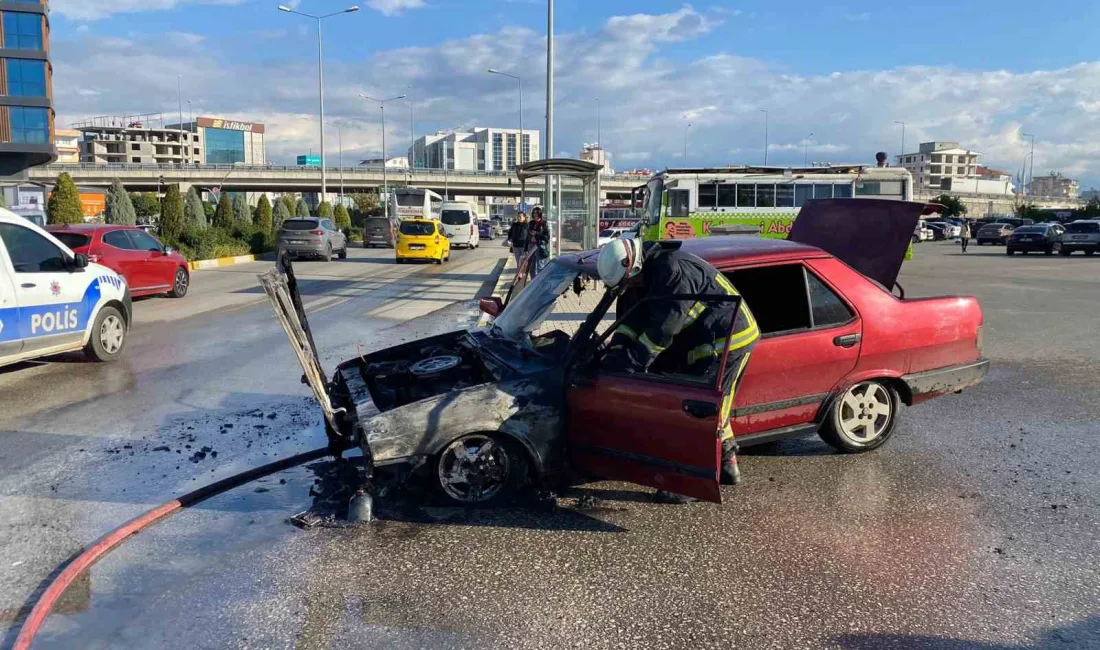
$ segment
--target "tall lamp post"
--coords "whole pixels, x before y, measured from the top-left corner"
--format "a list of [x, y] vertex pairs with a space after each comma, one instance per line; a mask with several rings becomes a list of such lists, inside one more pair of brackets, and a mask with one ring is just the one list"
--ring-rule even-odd
[[688, 148], [688, 139], [689, 131], [692, 125], [690, 122], [685, 126], [684, 143], [684, 148], [683, 155], [684, 165], [686, 166], [687, 162]]
[[384, 108], [386, 103], [406, 98], [405, 94], [383, 100], [376, 99], [363, 94], [358, 95], [364, 99], [379, 104], [381, 113], [382, 141], [383, 192], [386, 203], [386, 214], [389, 215], [390, 210], [388, 188], [388, 179], [386, 161], [386, 136]]
[[808, 147], [812, 138], [815, 133], [811, 132], [804, 141], [804, 166], [809, 166], [808, 159]]
[[901, 146], [901, 150], [900, 155], [904, 155], [906, 153], [905, 148], [905, 137], [906, 123], [901, 121], [894, 121], [895, 124], [901, 125], [902, 129]]
[[[554, 0], [547, 0], [547, 62], [546, 85], [546, 108], [545, 119], [546, 141], [545, 145], [547, 154], [543, 158], [554, 158], [554, 152], [554, 12]], [[545, 180], [545, 206], [548, 211], [551, 207], [553, 192], [553, 183], [554, 177], [548, 175]], [[557, 219], [559, 227], [558, 247], [560, 252], [561, 241], [560, 234], [561, 219]], [[561, 206], [555, 206], [559, 211]], [[545, 216], [555, 216], [550, 213]]]
[[765, 137], [764, 160], [764, 166], [768, 166], [768, 147], [769, 149], [768, 138], [769, 134], [768, 132], [769, 112], [764, 109], [758, 109], [764, 114], [765, 120]]
[[[521, 166], [524, 163], [523, 154], [523, 95], [522, 78], [518, 76], [503, 72], [493, 68], [489, 68], [488, 73], [504, 76], [518, 81], [519, 127], [520, 128], [518, 147], [518, 159]], [[521, 188], [521, 198], [520, 205], [522, 210], [525, 202], [525, 192]]]
[[1035, 136], [1030, 134], [1020, 134], [1026, 138], [1030, 138], [1031, 142], [1030, 159], [1029, 170], [1025, 170], [1026, 174], [1026, 195], [1030, 200], [1032, 197], [1032, 188], [1033, 178], [1034, 160]]
[[344, 13], [350, 13], [359, 11], [359, 6], [352, 6], [343, 10], [319, 16], [300, 12], [285, 5], [279, 5], [278, 10], [284, 12], [295, 14], [309, 18], [314, 19], [316, 23], [317, 33], [318, 61], [319, 103], [320, 152], [321, 160], [321, 194], [319, 204], [327, 201], [327, 176], [325, 163], [324, 113], [323, 80], [322, 27], [321, 20]]

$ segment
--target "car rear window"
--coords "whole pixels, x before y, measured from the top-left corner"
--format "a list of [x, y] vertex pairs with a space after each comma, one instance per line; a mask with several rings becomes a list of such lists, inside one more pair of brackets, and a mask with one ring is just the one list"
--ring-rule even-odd
[[1081, 223], [1072, 223], [1066, 226], [1066, 231], [1070, 233], [1082, 234], [1083, 233], [1096, 233], [1100, 232], [1100, 222], [1085, 222]]
[[1048, 227], [1030, 226], [1024, 226], [1026, 227], [1021, 227], [1014, 230], [1014, 234], [1045, 234]]
[[434, 224], [430, 222], [416, 221], [402, 221], [400, 228], [401, 234], [412, 236], [428, 236], [434, 234], [435, 228]]
[[389, 226], [389, 221], [387, 218], [379, 217], [373, 217], [366, 220], [366, 226], [370, 228], [374, 228], [387, 229]]
[[996, 223], [994, 224], [988, 224], [982, 227], [981, 230], [986, 231], [998, 231], [1009, 224]]
[[463, 210], [443, 210], [441, 213], [441, 220], [443, 224], [450, 225], [466, 225], [470, 223], [471, 219], [471, 215], [469, 211]]
[[291, 219], [284, 222], [282, 226], [282, 230], [301, 231], [305, 231], [319, 228], [319, 224], [317, 220], [309, 219]]
[[50, 232], [54, 237], [63, 243], [68, 247], [73, 250], [87, 246], [90, 241], [90, 236], [78, 233], [60, 232]]

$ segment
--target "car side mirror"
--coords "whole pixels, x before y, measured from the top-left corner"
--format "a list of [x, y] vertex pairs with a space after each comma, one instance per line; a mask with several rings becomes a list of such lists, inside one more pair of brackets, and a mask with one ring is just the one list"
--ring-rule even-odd
[[72, 261], [72, 271], [81, 271], [87, 267], [89, 263], [88, 257], [84, 254], [76, 253]]
[[176, 252], [176, 249], [170, 246], [167, 246], [163, 249], [162, 254], [166, 256]]
[[493, 296], [479, 299], [479, 307], [480, 311], [495, 318], [503, 312], [504, 307], [502, 300], [499, 297]]

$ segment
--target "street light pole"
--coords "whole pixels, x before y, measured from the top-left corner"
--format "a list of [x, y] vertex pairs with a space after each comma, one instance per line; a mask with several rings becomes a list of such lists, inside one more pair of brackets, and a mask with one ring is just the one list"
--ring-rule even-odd
[[811, 132], [804, 141], [804, 166], [809, 166], [808, 159], [808, 148], [810, 141], [814, 134], [815, 133]]
[[[554, 158], [554, 115], [553, 111], [554, 97], [554, 0], [547, 0], [547, 63], [546, 86], [546, 150], [547, 154], [544, 158]], [[545, 180], [546, 197], [545, 201], [547, 209], [551, 207], [553, 192], [553, 176], [547, 176]]]
[[189, 160], [193, 165], [194, 161], [194, 122], [193, 109], [191, 100], [187, 101], [189, 112], [189, 118], [188, 129], [190, 138], [189, 139]]
[[684, 141], [684, 150], [683, 155], [684, 165], [686, 166], [688, 151], [688, 133], [692, 125], [689, 121], [685, 128]]
[[343, 204], [344, 198], [344, 167], [342, 161], [342, 127], [338, 126], [338, 137], [339, 159], [338, 157], [340, 172], [340, 203]]
[[340, 11], [318, 16], [297, 11], [288, 6], [281, 5], [277, 8], [283, 12], [296, 14], [315, 20], [317, 29], [318, 73], [319, 97], [319, 117], [321, 169], [321, 192], [319, 204], [327, 201], [327, 178], [325, 154], [324, 119], [323, 77], [322, 20], [343, 13], [351, 13], [359, 11], [359, 6], [352, 6]]
[[763, 166], [768, 167], [768, 111], [760, 109], [760, 112], [763, 113]]
[[901, 125], [902, 129], [901, 148], [900, 156], [906, 154], [905, 147], [905, 137], [906, 123], [901, 121], [896, 121], [893, 123]]
[[1029, 199], [1032, 198], [1032, 188], [1033, 178], [1034, 162], [1035, 136], [1030, 134], [1021, 134], [1023, 137], [1030, 138], [1031, 144], [1030, 156], [1031, 158], [1029, 167], [1030, 169], [1027, 173], [1026, 194]]
[[[523, 105], [522, 98], [523, 94], [522, 85], [522, 79], [520, 76], [509, 74], [493, 68], [488, 69], [489, 74], [496, 74], [514, 79], [518, 82], [519, 102], [519, 125], [518, 158], [520, 166], [524, 163], [523, 150]], [[521, 210], [525, 200], [525, 192], [521, 188]]]
[[375, 102], [379, 104], [381, 112], [382, 142], [383, 193], [386, 203], [386, 214], [389, 215], [390, 211], [390, 206], [388, 190], [388, 175], [386, 162], [386, 134], [384, 108], [387, 102], [403, 99], [406, 95], [402, 95], [383, 100], [376, 99], [362, 94], [358, 95], [366, 100]]

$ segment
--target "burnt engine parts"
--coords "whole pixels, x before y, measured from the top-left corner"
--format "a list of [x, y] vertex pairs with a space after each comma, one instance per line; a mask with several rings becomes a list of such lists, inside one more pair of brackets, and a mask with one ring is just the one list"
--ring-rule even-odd
[[464, 345], [452, 346], [435, 346], [418, 350], [410, 354], [410, 358], [368, 363], [364, 373], [372, 396], [377, 407], [384, 411], [450, 391], [477, 385], [487, 381], [486, 372], [476, 351]]

